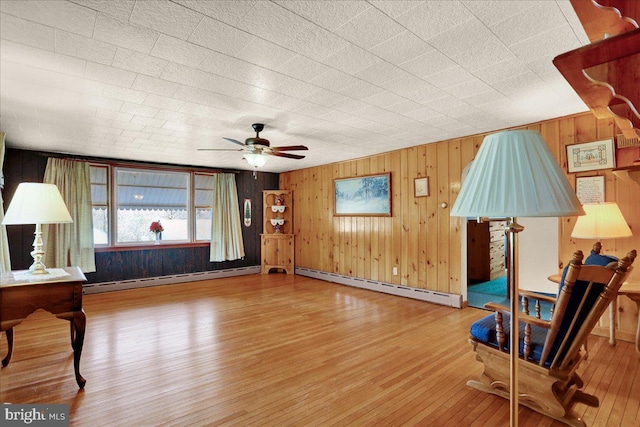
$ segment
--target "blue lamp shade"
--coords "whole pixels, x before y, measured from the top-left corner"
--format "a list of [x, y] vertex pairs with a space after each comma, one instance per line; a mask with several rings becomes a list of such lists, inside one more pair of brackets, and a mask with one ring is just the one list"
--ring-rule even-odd
[[552, 217], [585, 215], [581, 204], [559, 165], [539, 132], [528, 130], [513, 130], [500, 132], [486, 136], [463, 184], [461, 190], [451, 211], [451, 216], [470, 217]]

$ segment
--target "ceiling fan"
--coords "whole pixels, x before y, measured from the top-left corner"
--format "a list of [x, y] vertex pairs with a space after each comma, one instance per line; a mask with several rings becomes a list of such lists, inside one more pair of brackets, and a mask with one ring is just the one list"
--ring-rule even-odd
[[270, 141], [260, 137], [259, 134], [264, 128], [264, 124], [260, 123], [253, 123], [252, 127], [256, 133], [256, 137], [247, 138], [244, 143], [237, 140], [225, 137], [224, 139], [232, 143], [242, 146], [242, 148], [236, 149], [211, 149], [203, 148], [197, 150], [204, 151], [246, 151], [244, 157], [251, 166], [258, 167], [262, 166], [266, 161], [264, 155], [266, 155], [296, 159], [301, 159], [305, 157], [301, 155], [286, 153], [286, 151], [294, 151], [309, 150], [306, 146], [301, 145], [274, 147], [270, 147]]

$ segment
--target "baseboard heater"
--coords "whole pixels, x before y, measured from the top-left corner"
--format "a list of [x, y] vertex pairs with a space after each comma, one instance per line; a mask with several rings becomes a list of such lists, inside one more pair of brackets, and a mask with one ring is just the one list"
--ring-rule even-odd
[[83, 285], [83, 294], [91, 294], [121, 290], [132, 289], [146, 287], [181, 283], [245, 275], [256, 274], [260, 274], [261, 268], [258, 264], [258, 266], [252, 266], [218, 270], [155, 277], [135, 279], [119, 281], [87, 284]]
[[295, 273], [301, 275], [331, 282], [399, 296], [411, 298], [457, 308], [462, 308], [462, 295], [439, 292], [399, 285], [342, 275], [300, 267], [295, 267]]

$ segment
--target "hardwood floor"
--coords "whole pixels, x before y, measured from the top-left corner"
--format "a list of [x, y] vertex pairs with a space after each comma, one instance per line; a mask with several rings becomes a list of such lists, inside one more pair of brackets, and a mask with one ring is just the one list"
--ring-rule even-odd
[[[80, 370], [87, 380], [86, 389], [79, 391], [73, 377], [73, 360], [67, 323], [38, 311], [15, 329], [15, 351], [10, 365], [0, 371], [0, 402], [23, 403], [69, 403], [72, 426], [196, 426], [200, 425], [319, 426], [337, 425], [506, 426], [509, 420], [509, 401], [468, 388], [465, 381], [480, 374], [480, 363], [476, 361], [467, 340], [469, 324], [488, 313], [474, 308], [460, 310], [296, 276], [276, 275], [257, 275], [84, 296], [87, 319], [87, 332]], [[590, 338], [590, 358], [583, 366], [586, 391], [600, 396], [600, 408], [576, 408], [589, 426], [640, 426], [640, 359], [630, 343], [620, 342], [613, 348], [601, 337]], [[562, 425], [523, 407], [520, 412], [520, 427]], [[4, 355], [7, 346], [3, 335], [0, 349]]]

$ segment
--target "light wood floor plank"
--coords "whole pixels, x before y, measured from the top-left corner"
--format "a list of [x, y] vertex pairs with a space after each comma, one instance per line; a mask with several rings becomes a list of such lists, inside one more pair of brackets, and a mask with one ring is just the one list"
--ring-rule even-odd
[[[257, 275], [84, 296], [88, 329], [80, 368], [88, 383], [80, 392], [73, 378], [73, 359], [69, 341], [68, 323], [38, 311], [15, 329], [15, 351], [10, 365], [0, 371], [0, 401], [16, 403], [69, 403], [72, 426], [361, 426], [507, 426], [509, 418], [509, 401], [468, 388], [465, 381], [476, 378], [482, 370], [467, 341], [470, 324], [488, 312], [471, 308], [460, 310], [320, 281], [300, 276]], [[575, 410], [594, 426], [638, 425], [640, 360], [629, 342], [610, 347], [604, 338], [594, 337], [590, 340], [590, 356], [582, 368], [586, 391], [597, 394], [602, 403], [600, 408], [579, 407]], [[563, 425], [526, 408], [520, 408], [521, 427], [558, 427]], [[6, 352], [6, 341], [0, 339], [0, 351]]]

